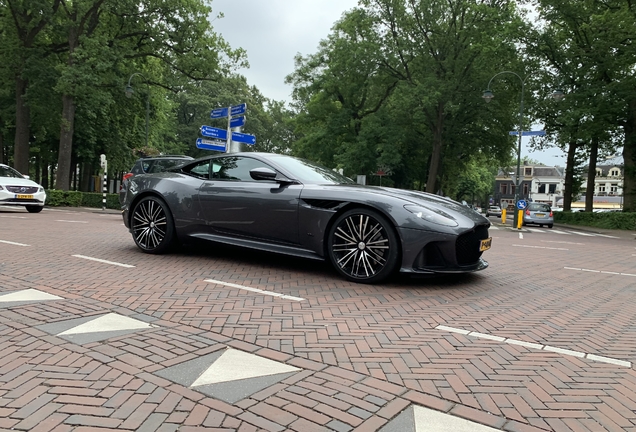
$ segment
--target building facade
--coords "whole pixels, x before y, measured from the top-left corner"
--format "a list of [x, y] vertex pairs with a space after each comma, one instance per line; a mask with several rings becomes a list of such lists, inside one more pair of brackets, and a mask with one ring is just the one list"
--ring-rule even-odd
[[[519, 194], [519, 199], [524, 199], [528, 201], [547, 203], [554, 206], [562, 196], [564, 188], [564, 168], [560, 167], [548, 167], [541, 165], [526, 165], [521, 168], [522, 179]], [[511, 173], [500, 170], [495, 180], [495, 188], [493, 196], [493, 205], [498, 205], [502, 208], [512, 209], [515, 205], [514, 201], [516, 190], [514, 179], [517, 170]]]

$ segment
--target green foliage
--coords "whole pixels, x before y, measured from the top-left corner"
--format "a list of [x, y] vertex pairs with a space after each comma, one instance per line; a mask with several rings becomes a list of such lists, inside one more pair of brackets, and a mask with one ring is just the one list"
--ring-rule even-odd
[[82, 200], [82, 192], [72, 191], [51, 190], [47, 190], [46, 206], [55, 207], [77, 207], [81, 206]]
[[553, 212], [555, 223], [561, 223], [574, 225], [595, 227], [607, 229], [632, 230], [636, 230], [636, 213], [620, 212], [606, 212], [602, 213], [584, 212]]
[[[81, 207], [102, 208], [103, 204], [103, 193], [93, 193], [74, 191], [64, 191], [52, 189], [46, 191], [47, 195], [46, 206], [51, 207]], [[121, 207], [118, 194], [106, 194], [106, 208], [119, 210]]]

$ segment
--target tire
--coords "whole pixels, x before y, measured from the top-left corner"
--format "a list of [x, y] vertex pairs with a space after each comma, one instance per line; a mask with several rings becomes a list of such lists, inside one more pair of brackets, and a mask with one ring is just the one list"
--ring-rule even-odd
[[543, 226], [543, 224], [540, 224], [539, 227], [542, 228]]
[[400, 244], [393, 226], [384, 216], [373, 210], [362, 208], [357, 208], [345, 212], [337, 218], [329, 230], [327, 240], [327, 253], [332, 264], [338, 273], [350, 281], [361, 283], [377, 283], [391, 276], [397, 268]]
[[131, 217], [131, 226], [134, 240], [136, 244], [143, 252], [151, 254], [161, 254], [167, 252], [173, 245], [176, 239], [173, 218], [169, 209], [164, 201], [157, 197], [151, 196], [142, 199], [135, 204]]
[[549, 223], [548, 228], [552, 229], [553, 228], [553, 224], [550, 224]]
[[43, 210], [43, 206], [38, 206], [28, 205], [27, 204], [26, 209], [29, 213], [38, 213], [42, 211]]

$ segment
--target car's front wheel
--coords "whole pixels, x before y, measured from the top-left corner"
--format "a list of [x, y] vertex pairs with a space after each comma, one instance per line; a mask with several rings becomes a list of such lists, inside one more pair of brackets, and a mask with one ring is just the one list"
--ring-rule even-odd
[[26, 209], [29, 213], [38, 213], [42, 211], [43, 210], [43, 206], [38, 206], [28, 205], [27, 204]]
[[140, 249], [146, 253], [157, 254], [165, 253], [173, 245], [175, 238], [175, 233], [173, 219], [170, 211], [164, 201], [157, 197], [152, 196], [141, 199], [134, 207], [131, 219], [131, 224], [134, 241]]
[[361, 283], [377, 283], [387, 278], [396, 270], [399, 254], [399, 242], [393, 226], [386, 218], [377, 212], [369, 209], [357, 208], [345, 212], [336, 219], [329, 232], [327, 241], [328, 253], [330, 259], [336, 270], [348, 280]]

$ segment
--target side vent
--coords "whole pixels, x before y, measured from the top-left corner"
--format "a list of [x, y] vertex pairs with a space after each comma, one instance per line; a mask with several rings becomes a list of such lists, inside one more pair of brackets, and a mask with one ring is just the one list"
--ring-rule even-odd
[[302, 200], [308, 205], [312, 207], [330, 210], [334, 210], [341, 206], [343, 203], [339, 201], [331, 200], [309, 199]]

